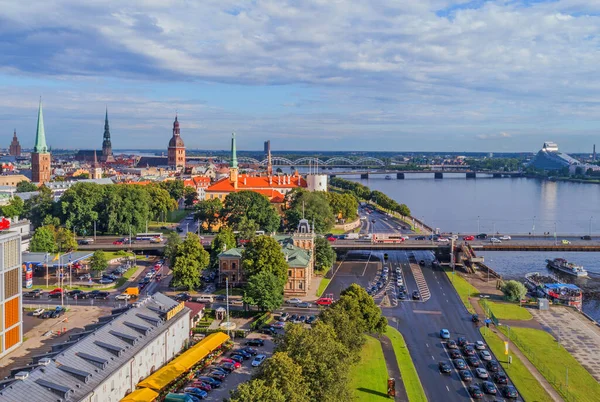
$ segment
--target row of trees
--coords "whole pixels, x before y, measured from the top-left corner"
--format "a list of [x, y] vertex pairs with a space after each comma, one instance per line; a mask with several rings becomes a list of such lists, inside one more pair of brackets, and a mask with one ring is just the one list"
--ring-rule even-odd
[[382, 334], [387, 326], [387, 319], [381, 315], [380, 309], [362, 287], [354, 284], [341, 293], [340, 299], [320, 315], [320, 320], [310, 329], [298, 324], [288, 324], [284, 336], [279, 339], [273, 356], [264, 363], [251, 381], [242, 384], [232, 393], [231, 402], [287, 401], [298, 402], [320, 401], [329, 402], [352, 399], [349, 383], [349, 372], [352, 365], [359, 361], [359, 353], [365, 342], [365, 333]]
[[524, 159], [512, 158], [485, 158], [483, 159], [465, 159], [465, 164], [469, 165], [472, 170], [484, 170], [507, 171], [520, 171], [523, 166]]
[[411, 212], [408, 206], [404, 204], [400, 204], [383, 193], [379, 191], [371, 191], [368, 187], [356, 182], [334, 177], [329, 180], [331, 185], [348, 191], [355, 195], [359, 199], [373, 202], [385, 209], [398, 213], [403, 216], [410, 216]]

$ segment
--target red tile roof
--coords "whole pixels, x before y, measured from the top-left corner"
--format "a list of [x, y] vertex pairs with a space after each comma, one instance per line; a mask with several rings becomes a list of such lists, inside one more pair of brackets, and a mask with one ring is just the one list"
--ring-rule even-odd
[[238, 175], [238, 186], [237, 191], [234, 187], [233, 183], [230, 182], [229, 178], [223, 178], [207, 188], [206, 192], [231, 192], [245, 190], [276, 189], [291, 189], [299, 187], [307, 187], [306, 180], [300, 176], [260, 176]]
[[191, 310], [190, 314], [192, 318], [193, 317], [196, 316], [199, 312], [204, 310], [205, 306], [204, 304], [195, 302], [184, 302], [185, 307], [189, 308]]

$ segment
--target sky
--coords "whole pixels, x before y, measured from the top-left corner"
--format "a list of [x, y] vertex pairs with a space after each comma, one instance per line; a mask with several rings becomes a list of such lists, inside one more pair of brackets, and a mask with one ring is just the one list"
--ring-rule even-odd
[[54, 148], [88, 149], [101, 147], [105, 106], [109, 112], [113, 149], [165, 149], [170, 137], [176, 112], [187, 149], [228, 149], [231, 132], [237, 133], [238, 149], [259, 150], [264, 140], [271, 140], [273, 150], [437, 151], [537, 151], [545, 140], [554, 141], [566, 152], [590, 152], [595, 141], [600, 147], [600, 50], [600, 1], [596, 0], [470, 0], [201, 0], [85, 0], [0, 0], [0, 121], [4, 148], [8, 146], [14, 128], [23, 147], [33, 147], [39, 98], [43, 101], [47, 142]]

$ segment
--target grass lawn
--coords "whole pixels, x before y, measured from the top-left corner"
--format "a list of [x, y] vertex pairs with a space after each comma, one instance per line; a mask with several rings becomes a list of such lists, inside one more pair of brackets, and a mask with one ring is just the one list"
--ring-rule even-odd
[[169, 211], [167, 214], [167, 222], [175, 223], [179, 223], [182, 220], [189, 214], [193, 211], [189, 210], [181, 210], [177, 209], [179, 210]]
[[[244, 294], [243, 290], [239, 288], [230, 288], [229, 291], [229, 296], [243, 296]], [[223, 288], [215, 291], [214, 294], [219, 295], [224, 295], [226, 294], [226, 290], [227, 289]]]
[[480, 305], [485, 309], [486, 304], [498, 320], [528, 320], [532, 319], [532, 316], [527, 309], [521, 307], [516, 304], [487, 301], [484, 302], [480, 301]]
[[490, 349], [498, 359], [505, 371], [514, 383], [524, 400], [534, 402], [550, 401], [552, 399], [537, 380], [533, 376], [524, 365], [522, 361], [516, 356], [512, 354], [512, 364], [508, 365], [504, 353], [504, 341], [497, 335], [488, 329], [486, 334], [485, 328], [481, 327], [480, 330]]
[[426, 402], [427, 400], [423, 388], [409, 352], [401, 333], [389, 325], [387, 328], [386, 334], [390, 339], [392, 343], [396, 357], [408, 396], [410, 402]]
[[104, 251], [105, 255], [106, 256], [108, 260], [110, 260], [118, 258], [129, 257], [133, 257], [133, 253], [129, 252], [125, 252], [125, 254], [121, 253], [123, 252], [115, 251], [117, 252], [113, 251], [109, 252], [110, 251]]
[[326, 278], [322, 278], [318, 289], [316, 294], [318, 298], [319, 297], [321, 296], [327, 287], [331, 280], [332, 279]]
[[354, 393], [356, 401], [363, 402], [381, 402], [390, 400], [387, 396], [387, 384], [388, 374], [380, 342], [375, 338], [368, 336], [367, 341], [361, 351], [359, 363], [352, 367], [350, 371], [350, 385]]
[[[594, 379], [588, 371], [563, 347], [558, 345], [556, 340], [550, 334], [545, 331], [527, 328], [520, 328], [512, 327], [511, 332], [511, 338], [514, 342], [516, 334], [516, 344], [520, 349], [560, 394], [567, 400], [587, 401], [591, 402], [600, 400], [600, 383]], [[566, 383], [567, 367], [568, 369], [568, 394], [570, 398], [566, 398], [567, 392]], [[499, 327], [506, 334], [505, 327]]]
[[467, 309], [472, 315], [475, 311], [468, 299], [472, 296], [478, 295], [480, 292], [466, 280], [457, 273], [453, 275], [452, 271], [447, 269], [446, 273], [449, 279], [454, 286], [463, 303]]
[[343, 229], [338, 229], [334, 228], [330, 230], [331, 235], [332, 234], [337, 235], [345, 234], [347, 232]]

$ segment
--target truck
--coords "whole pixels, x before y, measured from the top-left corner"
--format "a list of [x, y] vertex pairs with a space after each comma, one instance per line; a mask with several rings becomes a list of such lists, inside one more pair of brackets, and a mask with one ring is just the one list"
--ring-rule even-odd
[[359, 234], [357, 233], [349, 233], [345, 235], [344, 239], [351, 240], [358, 240], [359, 238]]
[[130, 295], [131, 298], [137, 298], [139, 295], [139, 288], [137, 287], [127, 287], [123, 293], [124, 294]]

